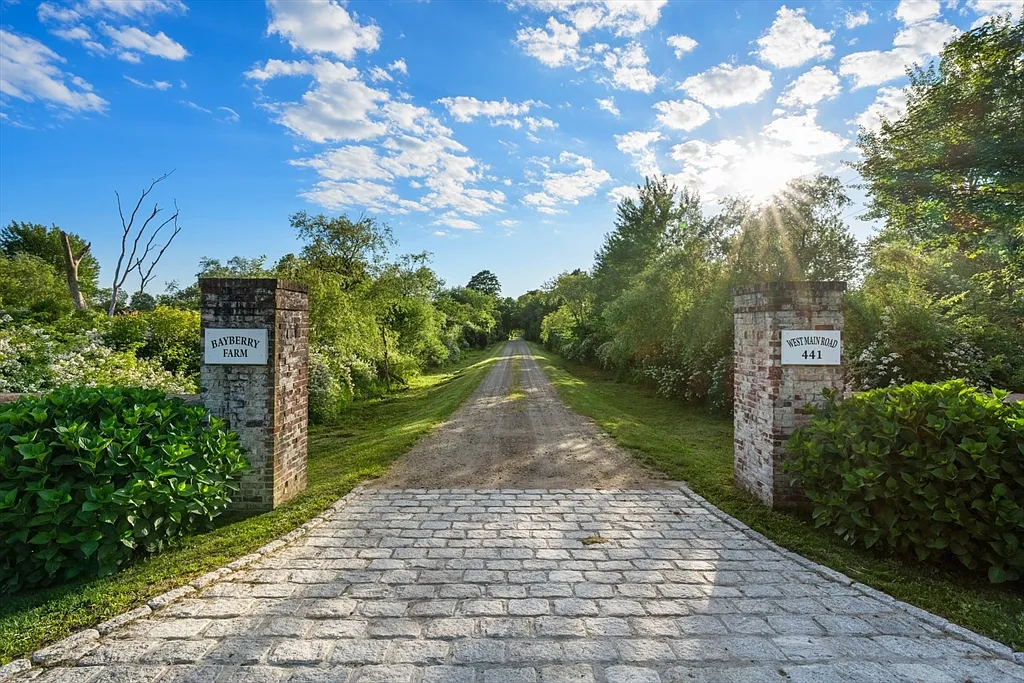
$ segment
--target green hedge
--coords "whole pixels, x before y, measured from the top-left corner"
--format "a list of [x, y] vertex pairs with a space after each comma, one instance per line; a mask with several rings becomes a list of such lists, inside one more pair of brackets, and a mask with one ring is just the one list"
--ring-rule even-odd
[[236, 436], [204, 409], [152, 390], [116, 388], [77, 388], [56, 391], [39, 397], [26, 396], [11, 404], [0, 406], [0, 592], [49, 584], [83, 575], [105, 575], [115, 571], [139, 552], [157, 552], [178, 536], [209, 527], [213, 519], [224, 510], [238, 486], [237, 478], [247, 467]]
[[849, 543], [871, 547], [882, 544], [901, 554], [914, 553], [921, 561], [954, 558], [970, 569], [987, 569], [991, 582], [1019, 579], [1024, 573], [1024, 402], [1004, 404], [1005, 392], [983, 393], [959, 379], [937, 384], [915, 383], [899, 387], [876, 389], [839, 402], [828, 394], [825, 407], [791, 437], [787, 467], [813, 504], [813, 516], [817, 526], [828, 526]]

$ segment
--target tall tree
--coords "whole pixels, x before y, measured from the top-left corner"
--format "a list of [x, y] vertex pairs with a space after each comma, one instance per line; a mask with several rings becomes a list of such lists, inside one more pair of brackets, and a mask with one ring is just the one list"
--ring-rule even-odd
[[56, 226], [48, 227], [38, 224], [13, 221], [0, 231], [0, 252], [10, 257], [20, 253], [32, 255], [48, 263], [58, 271], [65, 273], [73, 305], [81, 309], [87, 307], [86, 296], [94, 294], [98, 288], [99, 264], [90, 251], [90, 245], [77, 234], [66, 233]]
[[632, 278], [639, 274], [656, 254], [668, 229], [680, 216], [679, 207], [675, 199], [676, 189], [665, 177], [657, 178], [645, 178], [645, 184], [638, 187], [638, 199], [626, 198], [618, 204], [613, 231], [605, 236], [605, 242], [595, 256], [594, 277], [598, 308], [615, 298], [628, 286]]
[[795, 179], [763, 205], [755, 207], [743, 199], [729, 199], [719, 220], [733, 230], [732, 251], [732, 269], [735, 281], [747, 283], [769, 280], [850, 280], [853, 276], [858, 255], [857, 243], [843, 221], [844, 213], [851, 203], [838, 178], [820, 175], [812, 179]]
[[871, 197], [869, 217], [884, 219], [888, 227], [931, 247], [953, 246], [965, 252], [1003, 250], [1019, 264], [1024, 263], [1024, 46], [1024, 19], [1015, 24], [1006, 18], [995, 18], [957, 37], [943, 48], [938, 65], [915, 69], [910, 75], [906, 115], [892, 121], [883, 121], [879, 132], [862, 131], [858, 140], [865, 160], [854, 165], [864, 178]]
[[482, 270], [471, 277], [467, 285], [468, 288], [496, 297], [500, 294], [501, 288], [498, 277], [492, 272], [488, 270]]

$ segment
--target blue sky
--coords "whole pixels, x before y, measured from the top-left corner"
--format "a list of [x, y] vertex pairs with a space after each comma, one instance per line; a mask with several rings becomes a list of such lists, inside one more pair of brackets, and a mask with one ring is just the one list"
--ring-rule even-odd
[[[152, 196], [164, 206], [178, 201], [183, 230], [161, 263], [155, 282], [191, 281], [199, 257], [267, 256], [272, 260], [299, 248], [286, 220], [295, 211], [375, 215], [393, 228], [402, 252], [431, 251], [436, 271], [451, 284], [462, 284], [481, 268], [495, 271], [508, 295], [518, 295], [563, 270], [588, 266], [613, 220], [615, 203], [648, 173], [665, 173], [678, 184], [700, 190], [710, 209], [730, 192], [762, 197], [801, 173], [832, 172], [853, 185], [857, 177], [841, 163], [856, 159], [855, 133], [903, 110], [904, 65], [930, 61], [948, 40], [992, 13], [1022, 14], [1021, 0], [904, 0], [900, 2], [666, 2], [513, 0], [509, 2], [238, 2], [159, 0], [83, 0], [35, 2], [0, 0], [0, 218], [57, 224], [90, 240], [108, 281], [120, 238], [114, 191], [133, 201], [152, 178], [174, 168], [175, 172]], [[872, 230], [851, 212], [851, 226], [860, 238]]]

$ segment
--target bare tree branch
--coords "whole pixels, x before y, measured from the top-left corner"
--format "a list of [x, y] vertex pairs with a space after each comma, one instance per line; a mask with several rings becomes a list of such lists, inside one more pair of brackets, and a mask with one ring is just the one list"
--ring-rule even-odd
[[[115, 192], [122, 227], [121, 248], [115, 269], [112, 283], [110, 303], [108, 309], [108, 316], [113, 316], [116, 308], [117, 298], [131, 272], [138, 271], [142, 276], [142, 263], [150, 252], [156, 235], [164, 226], [173, 221], [175, 225], [175, 232], [171, 239], [181, 230], [177, 226], [177, 207], [174, 215], [158, 227], [156, 231], [150, 235], [142, 256], [136, 257], [140, 242], [153, 220], [161, 211], [155, 202], [153, 209], [140, 227], [136, 228], [135, 223], [139, 210], [146, 199], [158, 184], [170, 176], [174, 171], [172, 170], [153, 180], [149, 186], [142, 191], [128, 219], [125, 218], [124, 211], [119, 193]], [[169, 239], [148, 269], [147, 274], [148, 279], [143, 281], [143, 288], [150, 278], [152, 271], [163, 252], [170, 243]], [[130, 253], [128, 251], [128, 243], [134, 230], [135, 232]]]
[[[139, 294], [143, 293], [146, 285], [153, 280], [153, 270], [175, 237], [181, 232], [181, 228], [177, 222], [180, 212], [175, 201], [175, 212], [169, 219], [160, 225], [152, 235], [140, 259], [140, 265], [138, 269], [140, 276], [140, 283]], [[141, 262], [150, 251], [152, 242], [162, 229], [165, 226], [173, 221], [174, 226], [173, 230], [167, 241], [161, 248], [144, 272], [141, 266]]]

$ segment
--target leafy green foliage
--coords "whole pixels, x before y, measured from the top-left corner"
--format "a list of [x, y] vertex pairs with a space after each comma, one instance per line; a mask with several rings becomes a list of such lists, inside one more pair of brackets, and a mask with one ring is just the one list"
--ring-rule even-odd
[[954, 558], [968, 568], [987, 570], [991, 581], [999, 582], [1021, 578], [1024, 568], [1024, 402], [1004, 404], [1005, 391], [986, 394], [958, 380], [937, 384], [913, 383], [902, 387], [869, 391], [838, 403], [829, 395], [825, 407], [791, 437], [787, 467], [814, 506], [815, 525], [829, 527], [850, 544], [887, 547], [900, 554], [914, 554], [920, 561]]
[[178, 309], [160, 306], [151, 311], [127, 313], [113, 318], [103, 335], [104, 343], [114, 349], [121, 351], [133, 351], [139, 358], [157, 360], [167, 371], [198, 379], [201, 359], [200, 324], [200, 315], [198, 311]]
[[37, 256], [26, 253], [17, 253], [11, 256], [0, 254], [0, 308], [11, 314], [23, 315], [38, 320], [49, 321], [70, 314], [73, 308], [66, 280], [52, 265]]
[[466, 286], [471, 289], [496, 297], [500, 294], [501, 288], [498, 277], [492, 272], [488, 270], [482, 270], [471, 277]]
[[152, 553], [167, 547], [175, 538], [209, 527], [238, 489], [237, 479], [247, 467], [235, 434], [204, 409], [147, 389], [75, 389], [57, 391], [40, 397], [26, 396], [0, 410], [0, 590], [14, 591], [84, 576], [111, 574], [139, 553]]
[[[50, 266], [64, 284], [64, 297], [70, 296], [64, 279], [65, 261], [60, 235], [60, 230], [56, 225], [48, 229], [45, 225], [13, 221], [0, 231], [0, 253], [10, 258], [20, 254], [26, 254], [40, 259]], [[84, 294], [90, 295], [95, 293], [98, 285], [99, 263], [91, 253], [86, 253], [78, 267], [79, 284]], [[86, 242], [77, 234], [68, 233], [73, 253], [77, 254], [86, 246]]]

